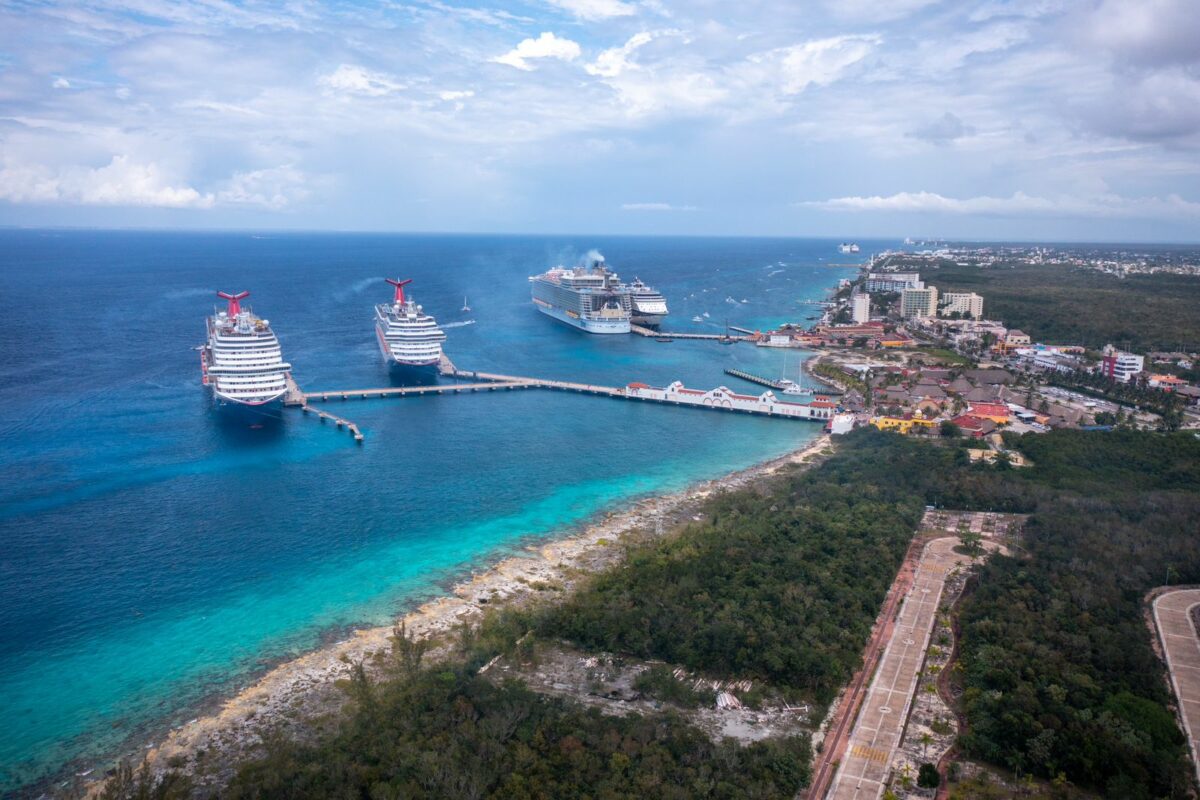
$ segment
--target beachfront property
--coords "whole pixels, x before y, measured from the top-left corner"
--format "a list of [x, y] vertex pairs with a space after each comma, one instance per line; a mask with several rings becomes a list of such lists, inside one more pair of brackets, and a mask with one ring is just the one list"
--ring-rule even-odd
[[739, 394], [723, 386], [707, 391], [687, 388], [678, 380], [663, 388], [656, 388], [640, 382], [629, 383], [623, 393], [628, 398], [762, 414], [800, 419], [829, 420], [837, 409], [836, 403], [819, 398], [806, 403], [796, 403], [779, 400], [772, 391], [767, 391], [758, 396]]
[[853, 295], [851, 303], [852, 311], [851, 317], [854, 323], [860, 325], [869, 322], [870, 318], [870, 297], [869, 293], [860, 293]]
[[938, 292], [935, 286], [920, 288], [907, 288], [902, 291], [900, 305], [900, 314], [902, 318], [916, 318], [933, 317], [937, 315], [938, 301]]
[[943, 297], [940, 311], [942, 316], [947, 317], [955, 314], [977, 320], [981, 319], [983, 315], [983, 297], [973, 292], [947, 292]]
[[924, 284], [917, 272], [890, 272], [888, 273], [869, 273], [863, 284], [863, 290], [867, 293], [900, 293], [906, 289], [919, 288], [924, 288]]

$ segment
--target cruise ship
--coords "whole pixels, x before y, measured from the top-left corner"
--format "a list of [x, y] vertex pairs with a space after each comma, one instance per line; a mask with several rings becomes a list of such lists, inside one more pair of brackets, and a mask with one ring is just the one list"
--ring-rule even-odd
[[411, 280], [389, 279], [385, 280], [394, 287], [394, 298], [392, 304], [377, 304], [376, 309], [376, 333], [382, 354], [393, 366], [416, 368], [436, 367], [442, 356], [442, 343], [447, 338], [434, 318], [412, 299], [405, 296], [404, 288]]
[[207, 341], [201, 349], [202, 383], [211, 388], [215, 399], [222, 404], [249, 406], [264, 406], [282, 398], [286, 391], [286, 377], [292, 366], [283, 361], [280, 345], [267, 320], [258, 318], [249, 307], [242, 308], [241, 302], [251, 293], [244, 291], [237, 294], [217, 292], [217, 296], [228, 301], [226, 310], [214, 309], [214, 314], [207, 319]]
[[635, 277], [634, 281], [628, 286], [632, 308], [631, 322], [637, 324], [656, 328], [669, 313], [667, 302], [661, 293], [643, 283], [640, 279]]
[[620, 283], [618, 276], [607, 268], [602, 260], [595, 260], [587, 267], [564, 268], [560, 266], [540, 275], [530, 277], [532, 300], [539, 311], [579, 329], [596, 334], [612, 334], [629, 333], [631, 329], [632, 304], [629, 288]]

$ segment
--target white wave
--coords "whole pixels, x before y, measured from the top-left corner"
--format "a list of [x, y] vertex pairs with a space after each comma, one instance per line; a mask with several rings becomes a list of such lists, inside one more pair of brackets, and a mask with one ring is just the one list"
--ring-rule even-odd
[[777, 274], [784, 272], [786, 270], [779, 269], [771, 271], [767, 274], [767, 278]]
[[459, 321], [441, 324], [438, 326], [444, 330], [446, 329], [457, 328], [475, 324], [476, 320], [471, 320]]
[[332, 297], [338, 301], [342, 301], [350, 297], [361, 293], [372, 286], [376, 285], [383, 284], [384, 279], [380, 277], [373, 277], [360, 280], [343, 289], [333, 292]]

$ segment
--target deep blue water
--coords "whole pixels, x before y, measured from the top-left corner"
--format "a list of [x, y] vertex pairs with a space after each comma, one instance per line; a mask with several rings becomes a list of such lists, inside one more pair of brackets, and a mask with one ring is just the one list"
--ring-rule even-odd
[[[828, 240], [19, 231], [0, 231], [0, 477], [0, 702], [7, 728], [0, 740], [0, 792], [45, 776], [73, 759], [93, 759], [145, 747], [150, 726], [185, 719], [199, 699], [243, 685], [267, 662], [314, 647], [322, 633], [348, 625], [381, 623], [461, 571], [500, 556], [532, 537], [554, 534], [630, 497], [678, 488], [791, 450], [818, 433], [815, 425], [542, 392], [345, 402], [333, 408], [361, 425], [365, 444], [290, 410], [276, 420], [231, 416], [214, 408], [199, 381], [197, 345], [217, 290], [251, 290], [254, 310], [271, 321], [302, 387], [370, 388], [395, 382], [376, 349], [371, 306], [391, 296], [384, 275], [414, 278], [410, 291], [443, 324], [474, 318], [477, 324], [448, 329], [447, 351], [460, 367], [619, 385], [635, 379], [661, 385], [677, 378], [696, 388], [738, 383], [721, 372], [727, 366], [796, 377], [797, 355], [760, 348], [581, 334], [534, 311], [525, 277], [598, 247], [625, 278], [641, 277], [668, 295], [671, 330], [719, 330], [724, 321], [756, 329], [817, 313], [798, 301], [818, 299], [848, 271], [819, 265], [850, 260]], [[894, 243], [862, 242], [864, 253]], [[459, 313], [466, 294], [474, 312]], [[690, 322], [708, 310], [710, 322]]]

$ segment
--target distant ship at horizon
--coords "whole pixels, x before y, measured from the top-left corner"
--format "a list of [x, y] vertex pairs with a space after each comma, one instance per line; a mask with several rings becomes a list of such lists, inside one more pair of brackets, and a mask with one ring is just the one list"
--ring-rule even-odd
[[856, 243], [846, 243], [844, 242], [839, 245], [839, 252], [845, 254], [860, 252], [860, 246]]
[[608, 269], [602, 259], [594, 259], [588, 267], [578, 266], [573, 268], [557, 267], [542, 274], [530, 277], [532, 300], [538, 310], [551, 317], [588, 333], [603, 334], [631, 333], [632, 301], [628, 287], [620, 283], [618, 275]]
[[283, 361], [280, 345], [267, 320], [259, 318], [249, 307], [243, 308], [240, 302], [251, 295], [247, 290], [236, 294], [217, 292], [217, 296], [228, 301], [226, 310], [214, 309], [214, 314], [206, 319], [207, 339], [201, 350], [202, 383], [211, 388], [214, 399], [220, 403], [242, 406], [265, 406], [283, 397], [287, 390], [286, 380], [292, 365]]
[[410, 297], [406, 297], [404, 287], [411, 283], [412, 279], [401, 280], [389, 278], [385, 281], [394, 287], [393, 303], [376, 305], [376, 332], [381, 352], [391, 365], [403, 368], [423, 369], [438, 366], [442, 356], [442, 343], [447, 338], [433, 316], [428, 314]]

